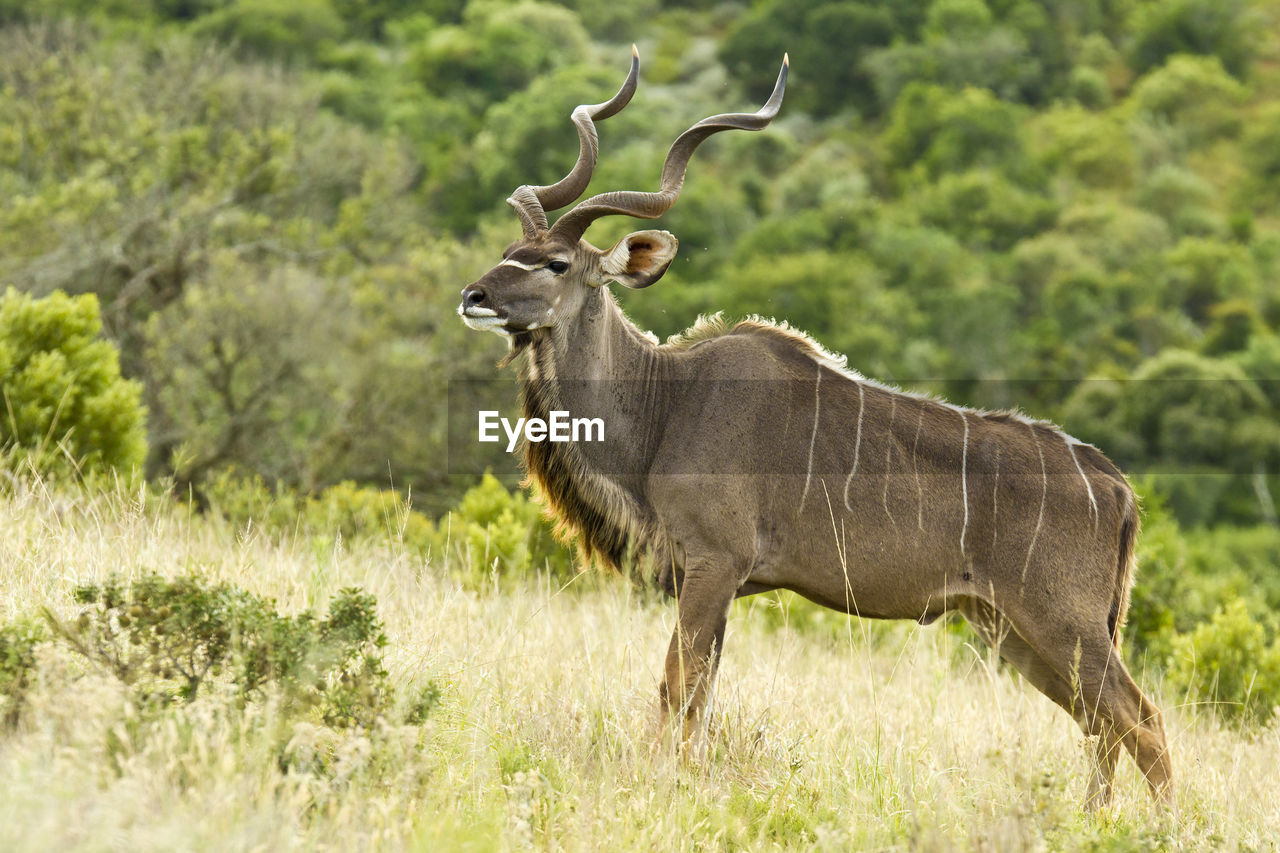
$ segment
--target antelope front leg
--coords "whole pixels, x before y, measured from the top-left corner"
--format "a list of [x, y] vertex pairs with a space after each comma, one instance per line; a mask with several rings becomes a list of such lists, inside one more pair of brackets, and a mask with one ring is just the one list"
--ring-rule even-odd
[[671, 725], [673, 716], [682, 720], [681, 749], [685, 750], [705, 722], [706, 706], [722, 648], [729, 607], [734, 597], [735, 587], [730, 579], [706, 573], [687, 572], [677, 591], [678, 619], [666, 659], [664, 680], [660, 692], [660, 737], [664, 737]]

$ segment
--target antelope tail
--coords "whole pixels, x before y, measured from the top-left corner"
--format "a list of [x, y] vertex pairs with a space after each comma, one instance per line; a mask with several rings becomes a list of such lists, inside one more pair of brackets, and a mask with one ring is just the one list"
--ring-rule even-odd
[[1136, 566], [1136, 545], [1140, 524], [1138, 501], [1133, 492], [1128, 491], [1119, 536], [1117, 575], [1111, 608], [1108, 620], [1108, 625], [1116, 649], [1120, 647], [1121, 633], [1129, 606], [1130, 590], [1133, 583]]

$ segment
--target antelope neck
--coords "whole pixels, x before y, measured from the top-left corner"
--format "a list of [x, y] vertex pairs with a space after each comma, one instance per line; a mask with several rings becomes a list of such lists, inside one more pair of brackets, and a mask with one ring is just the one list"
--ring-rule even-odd
[[[580, 413], [604, 419], [606, 440], [602, 445], [577, 447], [585, 462], [600, 461], [612, 472], [642, 473], [659, 437], [662, 419], [645, 416], [660, 408], [665, 394], [666, 362], [657, 346], [623, 314], [607, 287], [591, 288], [580, 311], [569, 324], [540, 330], [531, 342], [520, 375], [526, 411], [535, 400], [544, 405], [553, 404], [576, 416]], [[543, 417], [543, 412], [525, 412]], [[608, 459], [593, 459], [603, 453]]]

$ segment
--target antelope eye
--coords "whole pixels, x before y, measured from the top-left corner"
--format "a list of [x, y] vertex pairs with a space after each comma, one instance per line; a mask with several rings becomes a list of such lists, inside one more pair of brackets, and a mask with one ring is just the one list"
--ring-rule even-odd
[[562, 260], [552, 260], [547, 264], [547, 268], [557, 275], [565, 273], [569, 268], [569, 263]]

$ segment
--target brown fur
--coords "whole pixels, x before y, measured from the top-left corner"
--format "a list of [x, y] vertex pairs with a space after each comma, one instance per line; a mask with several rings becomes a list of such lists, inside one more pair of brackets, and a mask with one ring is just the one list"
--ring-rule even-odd
[[[879, 597], [875, 585], [854, 597], [793, 572], [738, 575], [729, 597], [786, 585], [826, 605], [873, 617], [909, 617], [925, 623], [958, 606], [1044, 692], [1079, 718], [1086, 731], [1100, 733], [1099, 762], [1089, 797], [1093, 806], [1106, 800], [1116, 750], [1122, 743], [1138, 751], [1158, 793], [1167, 787], [1167, 757], [1154, 708], [1138, 692], [1131, 711], [1103, 726], [1104, 709], [1069, 686], [1081, 677], [1066, 663], [1083, 634], [1063, 636], [1059, 662], [1051, 665], [1036, 649], [1059, 640], [1021, 638], [1044, 615], [1018, 616], [1033, 588], [1042, 587], [1051, 595], [1074, 594], [1068, 578], [1042, 580], [1056, 553], [1091, 535], [1111, 536], [1111, 571], [1098, 598], [1097, 624], [1110, 649], [1117, 649], [1132, 580], [1138, 521], [1136, 498], [1119, 470], [1097, 449], [1074, 441], [1053, 424], [1010, 411], [989, 412], [955, 406], [926, 395], [910, 394], [860, 377], [801, 331], [758, 317], [729, 325], [720, 315], [700, 318], [693, 327], [659, 347], [628, 322], [605, 291], [594, 291], [589, 304], [614, 341], [608, 349], [631, 351], [638, 370], [661, 377], [716, 374], [727, 353], [747, 352], [802, 384], [812, 376], [818, 409], [795, 414], [799, 420], [822, 418], [821, 399], [848, 415], [840, 474], [848, 464], [847, 445], [857, 436], [860, 472], [875, 488], [824, 479], [827, 502], [819, 514], [835, 513], [874, 539], [877, 530], [909, 531], [909, 537], [960, 536], [961, 558], [940, 597]], [[697, 569], [698, 544], [669, 526], [674, 517], [644, 488], [601, 470], [574, 444], [526, 443], [522, 450], [526, 472], [565, 536], [579, 543], [588, 557], [680, 596], [686, 572]], [[565, 329], [544, 329], [515, 337], [512, 351], [519, 354], [524, 416], [545, 418], [551, 410], [572, 408], [559, 377], [589, 346], [565, 342]], [[690, 616], [691, 640], [677, 630], [663, 687], [664, 705], [697, 718], [724, 634], [718, 603], [701, 616]], [[913, 498], [910, 471], [921, 479], [919, 460], [927, 456], [929, 488]], [[1104, 663], [1096, 676], [1105, 679], [1111, 668], [1130, 686], [1119, 659]], [[1142, 743], [1117, 732], [1125, 725], [1149, 728]], [[939, 496], [936, 487], [955, 490], [942, 473], [949, 467], [963, 488]], [[947, 553], [921, 539], [907, 553]], [[794, 432], [799, 438], [826, 436], [816, 428]], [[1064, 507], [1081, 520], [1064, 528]], [[692, 627], [710, 616], [704, 630]]]
[[[1132, 755], [1156, 796], [1168, 796], [1172, 770], [1159, 713], [1131, 679], [1117, 651], [1133, 576], [1138, 501], [1120, 471], [1097, 449], [1076, 441], [1052, 424], [1011, 412], [982, 412], [892, 388], [860, 376], [802, 332], [758, 317], [730, 325], [719, 315], [704, 318], [662, 347], [626, 319], [604, 284], [611, 280], [636, 289], [656, 283], [676, 255], [676, 238], [662, 231], [633, 232], [606, 253], [579, 238], [588, 221], [614, 212], [653, 217], [674, 203], [688, 158], [700, 140], [716, 130], [763, 128], [780, 105], [786, 65], [768, 105], [755, 116], [722, 115], [697, 124], [672, 146], [659, 193], [607, 193], [579, 206], [549, 228], [523, 187], [525, 238], [508, 248], [504, 261], [464, 290], [459, 312], [470, 326], [506, 335], [518, 365], [525, 417], [588, 410], [607, 424], [608, 444], [526, 443], [521, 454], [528, 476], [562, 529], [601, 562], [651, 580], [677, 598], [678, 613], [659, 694], [661, 718], [679, 721], [686, 743], [704, 719], [732, 600], [739, 596], [786, 588], [831, 608], [872, 618], [932, 619], [956, 609], [1036, 687], [1100, 740], [1086, 803], [1093, 808], [1108, 801], [1116, 757], [1122, 747]], [[583, 183], [590, 166], [573, 173]]]
[[[665, 543], [652, 518], [647, 516], [636, 502], [619, 498], [616, 493], [604, 487], [599, 479], [590, 476], [574, 444], [522, 442], [521, 453], [528, 483], [536, 487], [549, 515], [556, 523], [556, 533], [562, 541], [578, 545], [588, 559], [598, 559], [607, 567], [618, 572], [652, 562], [655, 555], [662, 553]], [[552, 410], [565, 410], [566, 405], [559, 397], [547, 336], [532, 338], [522, 350], [528, 357], [521, 373], [521, 401], [525, 418], [547, 418]]]

